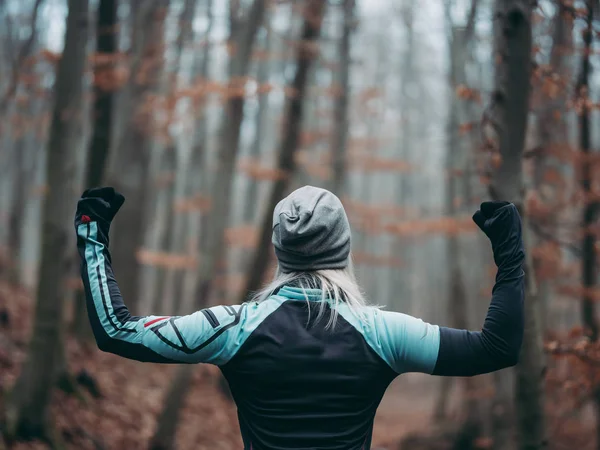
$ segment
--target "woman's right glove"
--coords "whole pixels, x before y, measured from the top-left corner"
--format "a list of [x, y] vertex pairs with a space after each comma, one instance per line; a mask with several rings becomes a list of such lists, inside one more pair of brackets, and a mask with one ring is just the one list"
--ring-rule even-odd
[[522, 225], [519, 213], [515, 205], [505, 201], [491, 201], [482, 203], [479, 210], [473, 215], [473, 220], [477, 225], [486, 235], [490, 240], [492, 247], [496, 264], [499, 267], [508, 261], [522, 263], [525, 255], [522, 237]]

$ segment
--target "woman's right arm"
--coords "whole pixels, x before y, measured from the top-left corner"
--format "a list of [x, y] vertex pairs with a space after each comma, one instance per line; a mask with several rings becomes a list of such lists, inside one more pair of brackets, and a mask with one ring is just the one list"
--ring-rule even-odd
[[470, 376], [492, 372], [515, 365], [518, 361], [524, 330], [524, 276], [523, 265], [525, 257], [521, 221], [516, 206], [507, 202], [485, 202], [473, 217], [474, 221], [490, 239], [498, 271], [489, 309], [481, 331], [473, 331], [436, 326], [405, 314], [383, 311], [377, 312], [375, 327], [378, 331], [378, 340], [382, 353], [397, 373], [418, 372], [443, 376]]
[[490, 218], [480, 217], [478, 224], [491, 240], [496, 264], [498, 268], [495, 285], [492, 291], [492, 299], [481, 331], [475, 332], [444, 327], [440, 327], [440, 347], [435, 367], [432, 374], [446, 376], [469, 376], [492, 372], [516, 365], [518, 361], [524, 330], [524, 276], [523, 265], [525, 257], [520, 217], [515, 206], [509, 203], [493, 211]]

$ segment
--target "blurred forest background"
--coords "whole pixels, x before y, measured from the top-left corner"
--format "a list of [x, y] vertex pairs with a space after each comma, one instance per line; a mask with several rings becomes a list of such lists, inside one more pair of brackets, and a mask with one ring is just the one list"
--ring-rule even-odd
[[329, 188], [343, 200], [352, 223], [354, 259], [360, 283], [371, 301], [443, 325], [479, 329], [488, 306], [495, 273], [490, 245], [469, 219], [482, 200], [510, 200], [519, 206], [527, 229], [526, 333], [520, 362], [515, 368], [476, 378], [456, 379], [410, 374], [400, 377], [389, 389], [376, 417], [374, 449], [600, 449], [600, 325], [597, 314], [600, 187], [600, 45], [600, 2], [596, 0], [21, 0], [0, 0], [0, 449], [241, 449], [236, 411], [218, 370], [210, 366], [169, 367], [131, 362], [97, 351], [86, 317], [72, 222], [77, 198], [86, 187], [112, 185], [128, 199], [112, 227], [111, 246], [115, 271], [126, 302], [134, 314], [185, 314], [210, 304], [239, 303], [271, 275], [275, 263], [269, 239], [273, 205], [293, 188], [308, 184]]

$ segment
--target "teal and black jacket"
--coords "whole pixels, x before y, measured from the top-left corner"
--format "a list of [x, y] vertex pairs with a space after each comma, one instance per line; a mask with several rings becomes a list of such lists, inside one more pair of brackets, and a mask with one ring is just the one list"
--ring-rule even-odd
[[326, 320], [316, 321], [315, 307], [309, 315], [310, 303], [322, 301], [321, 291], [285, 285], [265, 301], [212, 307], [184, 316], [132, 316], [124, 303], [112, 270], [108, 244], [109, 222], [95, 214], [95, 209], [78, 208], [75, 224], [90, 322], [100, 349], [135, 360], [159, 363], [209, 363], [218, 366], [228, 381], [237, 409], [245, 450], [310, 449], [369, 450], [376, 410], [388, 385], [399, 374], [414, 372], [447, 376], [470, 376], [493, 371], [516, 364], [523, 335], [523, 249], [520, 220], [514, 206], [510, 205], [500, 215], [504, 234], [493, 245], [498, 272], [487, 317], [481, 331], [474, 332], [436, 326], [405, 314], [370, 308], [364, 309], [364, 318], [358, 319], [346, 305], [338, 306], [339, 318], [334, 329], [325, 329]]

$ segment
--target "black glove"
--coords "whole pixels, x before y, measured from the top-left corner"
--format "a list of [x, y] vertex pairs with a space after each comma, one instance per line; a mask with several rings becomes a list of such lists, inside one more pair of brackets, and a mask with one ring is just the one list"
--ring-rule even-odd
[[522, 227], [520, 215], [515, 205], [505, 201], [482, 202], [479, 210], [473, 215], [473, 220], [491, 241], [495, 261], [498, 266], [510, 259], [524, 259], [524, 248], [522, 240]]
[[124, 196], [117, 192], [112, 187], [91, 188], [84, 192], [78, 202], [75, 218], [75, 229], [81, 224], [92, 222], [97, 222], [98, 226], [98, 232], [107, 240], [111, 222], [120, 208], [123, 204], [125, 200]]

